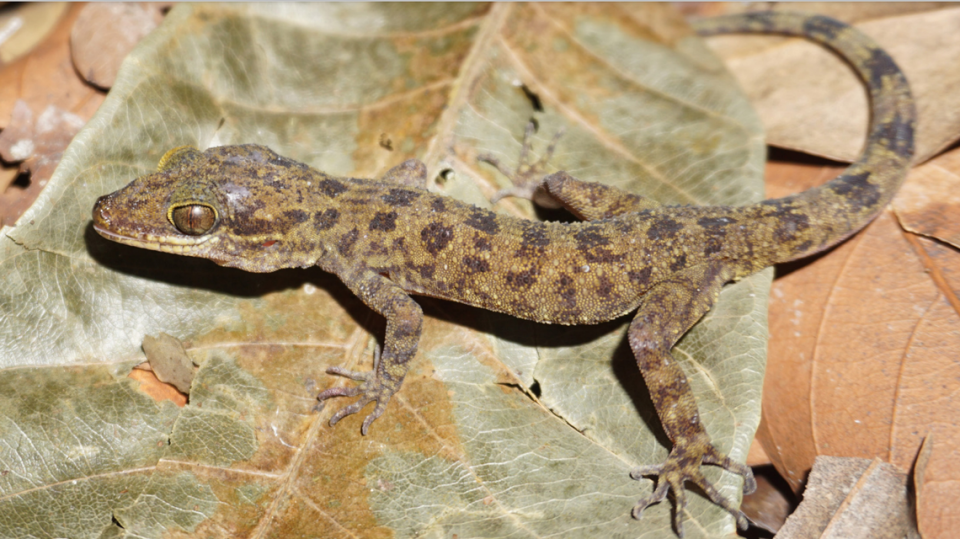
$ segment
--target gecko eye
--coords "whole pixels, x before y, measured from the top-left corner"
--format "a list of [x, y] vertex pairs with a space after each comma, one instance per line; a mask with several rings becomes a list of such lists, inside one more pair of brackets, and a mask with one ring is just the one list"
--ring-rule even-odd
[[174, 208], [171, 212], [171, 219], [173, 223], [180, 232], [188, 235], [195, 236], [204, 234], [214, 227], [216, 220], [216, 212], [212, 207], [204, 205], [193, 204]]

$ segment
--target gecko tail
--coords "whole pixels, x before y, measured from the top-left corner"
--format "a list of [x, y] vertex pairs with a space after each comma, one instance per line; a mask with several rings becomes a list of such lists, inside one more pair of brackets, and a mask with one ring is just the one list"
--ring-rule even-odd
[[[916, 111], [907, 79], [893, 59], [870, 38], [855, 28], [829, 17], [783, 12], [759, 12], [704, 19], [693, 24], [700, 35], [728, 33], [782, 34], [807, 38], [834, 51], [850, 64], [867, 86], [871, 109], [870, 125], [865, 146], [858, 159], [836, 178], [823, 185], [792, 196], [761, 202], [756, 209], [761, 216], [769, 215], [771, 227], [776, 227], [775, 223], [794, 222], [797, 233], [791, 238], [778, 237], [776, 251], [784, 255], [771, 257], [774, 264], [800, 258], [824, 250], [848, 237], [868, 224], [890, 202], [905, 179], [915, 152]], [[806, 220], [818, 226], [803, 227]]]

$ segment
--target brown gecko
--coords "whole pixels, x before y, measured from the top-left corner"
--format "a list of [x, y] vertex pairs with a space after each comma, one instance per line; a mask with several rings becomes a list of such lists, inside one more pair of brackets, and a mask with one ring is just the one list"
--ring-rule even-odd
[[863, 155], [837, 178], [824, 185], [796, 195], [742, 207], [660, 206], [654, 201], [600, 184], [582, 182], [560, 171], [537, 183], [585, 223], [536, 222], [502, 215], [426, 191], [426, 165], [414, 159], [393, 168], [380, 180], [332, 177], [256, 145], [214, 147], [202, 152], [190, 146], [173, 149], [162, 158], [158, 170], [97, 201], [93, 211], [94, 229], [108, 239], [134, 246], [213, 260], [217, 264], [258, 272], [315, 265], [338, 276], [364, 303], [387, 319], [385, 341], [371, 372], [359, 373], [332, 366], [327, 372], [357, 380], [358, 386], [329, 388], [318, 395], [320, 402], [335, 397], [360, 397], [331, 417], [330, 425], [374, 402], [376, 406], [361, 425], [364, 435], [400, 386], [419, 344], [423, 313], [411, 294], [442, 298], [545, 323], [594, 324], [638, 311], [629, 329], [629, 342], [672, 447], [666, 462], [633, 470], [630, 476], [660, 475], [654, 492], [636, 503], [634, 517], [672, 492], [678, 505], [673, 522], [680, 536], [686, 502], [683, 483], [693, 482], [746, 528], [746, 517], [701, 474], [700, 464], [714, 464], [745, 478], [745, 493], [756, 487], [750, 468], [717, 451], [700, 421], [694, 395], [670, 351], [679, 338], [710, 309], [724, 283], [743, 278], [766, 267], [822, 251], [861, 229], [890, 201], [904, 178], [914, 152], [915, 110], [907, 81], [892, 59], [871, 40], [850, 27], [828, 18], [777, 13], [758, 13], [704, 21], [697, 26], [701, 33], [756, 32], [806, 36], [835, 50], [851, 64], [867, 84], [872, 105], [871, 126]]

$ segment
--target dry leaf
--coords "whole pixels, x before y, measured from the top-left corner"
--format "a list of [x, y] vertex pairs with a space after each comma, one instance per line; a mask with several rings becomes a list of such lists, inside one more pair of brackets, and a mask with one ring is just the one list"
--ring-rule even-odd
[[816, 459], [802, 503], [777, 534], [777, 539], [902, 539], [919, 537], [911, 522], [906, 486], [907, 476], [892, 466], [877, 459], [873, 460], [821, 456]]
[[160, 381], [173, 385], [182, 393], [189, 394], [194, 372], [193, 363], [185, 351], [182, 343], [177, 339], [165, 333], [160, 333], [159, 337], [145, 336], [143, 342], [143, 349], [152, 371]]
[[30, 174], [27, 188], [9, 188], [0, 195], [0, 216], [3, 224], [12, 225], [34, 201], [48, 181], [66, 146], [79, 129], [93, 114], [103, 100], [103, 95], [83, 82], [74, 69], [69, 56], [69, 32], [83, 6], [76, 4], [70, 6], [66, 15], [62, 17], [45, 41], [19, 60], [0, 68], [0, 124], [3, 128], [0, 138], [0, 153], [7, 162], [21, 162], [20, 171]]
[[[628, 479], [632, 466], [661, 462], [668, 449], [625, 337], [627, 320], [582, 327], [543, 326], [443, 301], [419, 300], [426, 313], [419, 353], [404, 384], [366, 438], [359, 435], [360, 416], [350, 416], [332, 429], [326, 424], [337, 405], [315, 412], [317, 392], [341, 381], [324, 373], [329, 365], [368, 370], [384, 323], [333, 277], [315, 268], [254, 275], [198, 260], [107, 243], [88, 228], [94, 200], [152, 169], [170, 147], [256, 142], [329, 173], [374, 177], [407, 158], [420, 157], [443, 183], [430, 188], [478, 204], [507, 181], [474, 157], [490, 152], [515, 165], [525, 124], [534, 115], [539, 122], [536, 152], [562, 127], [568, 128], [555, 153], [556, 167], [672, 203], [745, 203], [761, 198], [763, 147], [756, 118], [732, 79], [678, 16], [661, 4], [589, 4], [178, 4], [155, 32], [132, 51], [100, 112], [75, 138], [49, 186], [23, 220], [0, 241], [3, 304], [19, 306], [0, 328], [0, 426], [0, 462], [56, 460], [56, 470], [21, 464], [0, 485], [0, 536], [98, 534], [319, 537], [546, 535], [583, 538], [671, 534], [672, 504], [659, 503], [634, 521], [629, 510], [654, 485]], [[724, 288], [717, 306], [680, 342], [677, 356], [698, 399], [702, 419], [718, 447], [742, 461], [759, 418], [768, 280], [769, 271]], [[140, 356], [141, 335], [160, 330], [191, 340], [198, 369], [186, 407], [157, 403], [124, 376]], [[727, 512], [697, 495], [688, 497], [687, 537], [726, 538], [735, 532]], [[703, 472], [734, 498], [742, 480], [708, 465]], [[83, 500], [64, 512], [43, 503], [54, 489], [61, 498]], [[511, 202], [497, 208], [533, 218], [527, 206]], [[55, 426], [84, 425], [79, 434]]]
[[64, 2], [34, 3], [24, 3], [7, 6], [0, 14], [0, 66], [10, 63], [31, 51], [35, 46], [44, 40], [66, 11], [68, 4]]
[[[863, 147], [869, 111], [863, 84], [839, 58], [823, 48], [802, 40], [761, 36], [720, 36], [708, 39], [743, 85], [764, 122], [768, 144], [797, 150], [844, 161], [853, 161]], [[834, 14], [842, 20], [856, 20], [856, 27], [876, 40], [896, 60], [907, 76], [918, 106], [917, 162], [926, 161], [960, 138], [960, 92], [955, 90], [960, 81], [960, 69], [952, 69], [960, 55], [960, 7], [945, 5], [919, 12], [890, 15], [888, 10], [874, 11], [873, 5], [864, 3], [857, 6], [845, 5]], [[813, 11], [812, 7], [794, 5], [793, 10]], [[856, 13], [860, 9], [868, 11], [865, 15]]]
[[957, 439], [948, 440], [946, 445], [934, 441], [934, 435], [926, 437], [920, 450], [914, 470], [914, 488], [916, 495], [916, 511], [919, 529], [923, 539], [948, 539], [954, 537], [960, 523], [960, 515], [956, 510], [956, 503], [944, 504], [944, 500], [957, 500], [958, 475], [954, 470], [944, 469], [942, 465], [943, 455], [939, 458], [941, 465], [934, 468], [929, 467], [935, 444], [941, 453], [946, 449], [955, 459], [956, 449], [960, 443]]
[[[950, 449], [960, 446], [960, 428], [951, 418], [960, 416], [960, 401], [952, 397], [960, 387], [960, 302], [960, 253], [955, 249], [904, 231], [889, 210], [862, 232], [824, 255], [782, 267], [771, 294], [769, 361], [764, 388], [763, 420], [757, 435], [780, 472], [797, 490], [817, 455], [877, 457], [909, 470], [923, 437], [932, 432], [936, 440], [930, 462], [936, 469], [937, 486], [929, 490], [927, 517], [956, 515], [950, 478], [960, 475], [960, 467]], [[768, 166], [771, 195], [778, 196], [817, 184], [835, 175], [839, 168], [777, 163]], [[927, 177], [922, 167], [909, 175], [905, 189], [908, 193], [916, 176]], [[791, 178], [793, 184], [784, 188], [782, 178]], [[937, 166], [947, 156], [932, 161], [929, 166]]]
[[50, 105], [37, 117], [24, 100], [18, 100], [15, 105], [8, 125], [0, 134], [0, 155], [6, 162], [21, 163], [19, 169], [21, 174], [29, 173], [30, 179], [26, 189], [8, 189], [0, 199], [0, 216], [4, 225], [13, 225], [46, 185], [62, 156], [63, 151], [75, 135], [86, 122], [83, 118]]
[[893, 208], [902, 226], [911, 232], [935, 238], [960, 248], [960, 147], [916, 168], [911, 172], [910, 179], [901, 189], [893, 203]]
[[159, 5], [150, 3], [119, 3], [92, 3], [84, 7], [72, 29], [70, 42], [71, 46], [72, 60], [77, 71], [90, 83], [101, 88], [108, 89], [112, 86], [121, 63], [135, 45], [161, 22], [162, 16]]
[[[792, 511], [794, 503], [787, 497], [793, 494], [776, 472], [771, 465], [760, 468], [754, 468], [754, 472], [757, 483], [757, 489], [754, 493], [744, 496], [741, 506], [741, 509], [753, 525], [773, 533], [778, 531]], [[776, 484], [771, 481], [771, 477], [775, 480]]]
[[144, 392], [157, 402], [161, 401], [168, 400], [180, 407], [186, 406], [187, 401], [187, 397], [170, 384], [160, 381], [152, 371], [140, 368], [135, 368], [130, 371], [128, 377], [139, 382], [138, 390]]
[[751, 445], [747, 457], [746, 464], [753, 467], [763, 466], [773, 464], [760, 443], [755, 439]]

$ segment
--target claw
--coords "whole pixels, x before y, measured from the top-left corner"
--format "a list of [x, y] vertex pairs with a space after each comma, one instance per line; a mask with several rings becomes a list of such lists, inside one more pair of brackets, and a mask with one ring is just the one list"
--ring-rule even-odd
[[683, 535], [682, 520], [687, 504], [684, 488], [684, 482], [691, 482], [700, 487], [710, 500], [724, 509], [735, 518], [739, 528], [745, 529], [749, 526], [744, 514], [718, 492], [715, 486], [703, 476], [700, 470], [700, 464], [714, 464], [744, 477], [744, 493], [748, 494], [755, 490], [756, 484], [751, 468], [733, 461], [718, 451], [710, 444], [693, 444], [675, 443], [673, 450], [662, 464], [641, 466], [630, 471], [630, 478], [638, 480], [646, 476], [658, 476], [657, 487], [653, 493], [639, 500], [632, 511], [633, 518], [640, 519], [645, 508], [664, 500], [668, 492], [672, 495], [676, 504], [673, 521], [677, 535], [682, 539]]
[[342, 408], [334, 414], [328, 423], [333, 426], [345, 417], [358, 413], [371, 402], [376, 402], [376, 406], [373, 412], [366, 417], [361, 428], [361, 434], [366, 435], [371, 423], [382, 415], [393, 392], [385, 389], [377, 374], [381, 358], [381, 350], [378, 345], [375, 350], [374, 361], [374, 370], [367, 372], [352, 371], [339, 367], [330, 367], [325, 371], [330, 374], [346, 377], [362, 383], [352, 387], [338, 387], [326, 389], [317, 395], [317, 399], [321, 402], [321, 408], [325, 400], [336, 397], [350, 397], [361, 396], [356, 402]]

